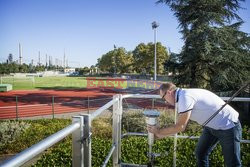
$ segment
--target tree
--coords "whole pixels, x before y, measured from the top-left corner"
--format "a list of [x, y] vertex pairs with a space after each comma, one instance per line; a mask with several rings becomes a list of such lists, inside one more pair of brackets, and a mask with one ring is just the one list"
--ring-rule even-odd
[[180, 60], [178, 67], [179, 75], [175, 76], [179, 85], [187, 85], [191, 87], [198, 87], [209, 88], [215, 90], [230, 90], [235, 89], [244, 82], [249, 79], [250, 73], [250, 39], [249, 35], [239, 30], [240, 27], [243, 23], [242, 19], [236, 13], [240, 8], [239, 2], [243, 0], [194, 0], [159, 0], [158, 3], [165, 3], [170, 6], [171, 10], [173, 11], [179, 22], [180, 31], [183, 35], [184, 45], [180, 54], [178, 55]]
[[22, 73], [27, 73], [29, 68], [30, 67], [26, 64], [21, 64], [23, 65], [19, 65], [19, 72]]
[[98, 66], [100, 70], [104, 72], [115, 73], [127, 73], [132, 72], [132, 66], [133, 60], [132, 53], [125, 50], [126, 49], [121, 47], [119, 48], [115, 48], [102, 56], [102, 57], [98, 59], [97, 68]]
[[165, 62], [164, 67], [165, 65], [165, 70], [170, 73], [171, 73], [175, 76], [176, 74], [177, 76], [179, 72], [178, 71], [178, 67], [180, 63], [179, 56], [178, 54], [170, 52], [170, 58]]
[[[143, 44], [145, 43], [141, 43], [134, 49], [133, 53], [134, 61], [134, 65], [135, 71], [139, 73], [143, 73], [145, 72], [148, 74], [153, 74], [154, 72], [154, 49], [155, 45], [153, 43]], [[156, 45], [157, 55], [157, 74], [163, 74], [165, 70], [164, 69], [164, 62], [169, 59], [169, 55], [168, 55], [166, 47], [162, 46], [163, 45], [159, 42], [158, 41]]]
[[82, 70], [82, 74], [87, 74], [91, 71], [90, 70], [89, 68], [85, 66]]

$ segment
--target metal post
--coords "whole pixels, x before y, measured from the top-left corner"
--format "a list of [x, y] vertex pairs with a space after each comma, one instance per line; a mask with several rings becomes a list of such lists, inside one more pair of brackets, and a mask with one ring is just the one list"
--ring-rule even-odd
[[89, 113], [89, 95], [88, 97], [87, 105], [88, 109], [88, 115]]
[[84, 167], [91, 167], [91, 133], [92, 135], [91, 130], [91, 119], [89, 114], [82, 114], [84, 115], [80, 115], [84, 117], [83, 135], [82, 144], [83, 142], [83, 147], [84, 161], [83, 159], [84, 163]]
[[119, 114], [118, 112], [119, 116], [118, 129], [118, 150], [119, 166], [121, 166], [121, 142], [122, 126], [122, 114], [123, 110], [122, 103], [122, 96], [120, 93], [119, 98]]
[[[156, 110], [145, 110], [143, 114], [146, 116], [146, 121], [147, 125], [151, 125], [155, 126], [157, 123], [157, 119], [155, 118], [159, 117], [160, 113]], [[148, 166], [153, 166], [154, 162], [154, 156], [152, 150], [152, 149], [154, 142], [154, 134], [149, 132], [148, 133], [148, 139], [149, 151], [149, 155], [148, 153], [149, 159]]]
[[79, 122], [80, 124], [80, 128], [72, 133], [72, 166], [75, 167], [83, 167], [84, 165], [84, 158], [83, 141], [82, 143], [83, 135], [84, 117], [82, 116], [74, 116], [72, 120], [72, 123]]
[[121, 95], [115, 95], [114, 94], [113, 99], [118, 98], [120, 99], [113, 105], [113, 130], [112, 134], [113, 138], [113, 141], [112, 141], [115, 146], [115, 149], [113, 153], [113, 167], [120, 167], [121, 165], [121, 127], [122, 109], [122, 100]]
[[[177, 132], [174, 136], [174, 146], [173, 161], [173, 167], [176, 167], [176, 155], [177, 141]], [[177, 113], [178, 107], [178, 103], [175, 103], [175, 111], [174, 114], [175, 112], [174, 120], [175, 125], [177, 121]]]
[[17, 121], [19, 116], [18, 115], [18, 96], [16, 96], [16, 119]]
[[154, 80], [157, 80], [157, 77], [156, 79], [157, 75], [157, 68], [156, 53], [156, 28], [160, 26], [159, 25], [158, 23], [154, 21], [152, 24], [152, 27], [154, 31], [154, 46], [155, 44], [154, 53]]
[[154, 106], [155, 102], [155, 99], [152, 99], [152, 109], [153, 109], [155, 105]]
[[154, 46], [155, 44], [154, 53], [154, 79], [156, 82], [157, 78], [157, 67], [156, 54], [156, 28], [154, 28]]
[[52, 117], [54, 120], [54, 96], [52, 96]]

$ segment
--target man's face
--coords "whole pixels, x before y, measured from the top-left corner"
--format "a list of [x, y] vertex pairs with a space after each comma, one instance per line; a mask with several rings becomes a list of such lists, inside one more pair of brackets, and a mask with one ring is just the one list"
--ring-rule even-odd
[[173, 106], [175, 105], [175, 102], [174, 91], [168, 90], [165, 92], [161, 90], [160, 90], [159, 94], [161, 97], [163, 101], [164, 99], [165, 103], [167, 103]]

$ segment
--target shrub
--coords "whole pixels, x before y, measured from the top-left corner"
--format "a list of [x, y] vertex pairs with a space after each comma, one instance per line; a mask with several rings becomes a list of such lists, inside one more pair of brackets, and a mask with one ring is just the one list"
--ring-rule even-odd
[[0, 122], [0, 150], [3, 150], [3, 147], [8, 144], [10, 144], [18, 138], [24, 131], [30, 127], [30, 124], [22, 121], [21, 122], [17, 121], [4, 121]]
[[109, 119], [99, 118], [92, 121], [92, 130], [93, 136], [98, 136], [104, 138], [112, 138], [112, 126]]
[[[28, 147], [33, 144], [43, 139], [47, 136], [58, 131], [67, 125], [71, 124], [71, 120], [48, 120], [26, 121], [25, 122], [33, 125], [14, 142], [18, 149], [15, 149], [7, 144], [11, 149], [12, 151], [19, 150], [24, 147]], [[92, 139], [92, 166], [96, 167], [101, 166], [109, 152], [112, 144], [111, 134], [112, 128], [111, 129], [110, 119], [100, 118], [92, 122], [92, 130], [93, 134]], [[122, 139], [122, 144], [121, 148], [122, 154], [121, 158], [123, 163], [144, 164], [148, 164], [148, 146], [146, 137], [136, 137], [132, 136], [130, 137], [126, 137]], [[67, 138], [46, 151], [34, 166], [38, 167], [47, 166], [72, 166], [72, 158], [71, 137], [67, 137]], [[157, 139], [153, 147], [153, 152], [157, 153], [161, 156], [155, 158], [154, 164], [157, 166], [172, 166], [173, 162], [173, 145], [174, 141], [172, 137], [168, 137], [160, 140]], [[177, 166], [196, 166], [196, 163], [194, 151], [198, 140], [177, 139]], [[127, 118], [130, 123], [125, 126], [124, 127], [123, 131], [141, 130], [145, 129], [145, 123], [142, 115], [135, 113], [135, 115], [123, 115], [123, 124]], [[224, 163], [220, 144], [213, 151], [210, 157], [210, 165], [215, 167], [220, 166]], [[250, 144], [242, 144], [242, 166], [250, 166]], [[201, 132], [196, 130], [200, 128], [196, 123], [190, 122], [186, 131], [180, 135], [188, 135], [192, 134], [195, 136], [199, 136]], [[249, 140], [250, 138], [249, 128], [245, 126], [243, 129], [243, 139]], [[168, 119], [168, 114], [161, 118], [167, 122], [171, 123], [171, 115]], [[108, 166], [112, 166], [112, 157], [108, 164]], [[130, 120], [130, 116], [133, 119], [137, 119], [136, 123]], [[138, 126], [141, 128], [137, 129], [133, 126]], [[163, 125], [160, 120], [160, 124]]]
[[71, 120], [57, 119], [52, 119], [54, 120], [48, 119], [43, 119], [39, 120], [35, 120], [17, 121], [18, 126], [23, 124], [22, 122], [24, 122], [29, 125], [30, 124], [29, 128], [28, 128], [22, 133], [20, 133], [19, 137], [14, 139], [13, 142], [16, 144], [9, 143], [9, 142], [4, 144], [0, 152], [1, 154], [5, 154], [16, 153], [21, 151], [42, 140], [43, 139], [67, 126], [71, 123]]
[[32, 165], [32, 167], [37, 167], [52, 166], [56, 167], [54, 166], [62, 167], [60, 166], [68, 167], [72, 166], [72, 150], [71, 145], [72, 143], [70, 138], [67, 139], [62, 142], [61, 142], [56, 146], [50, 149], [44, 154], [42, 156], [36, 163], [37, 164]]

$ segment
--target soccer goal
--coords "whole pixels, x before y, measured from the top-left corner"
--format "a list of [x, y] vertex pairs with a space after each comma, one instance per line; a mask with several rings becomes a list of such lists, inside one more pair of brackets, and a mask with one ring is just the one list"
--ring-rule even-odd
[[33, 76], [24, 77], [8, 76], [1, 76], [0, 79], [0, 84], [12, 84], [13, 86], [20, 85], [32, 86], [33, 88], [35, 85], [35, 77]]

